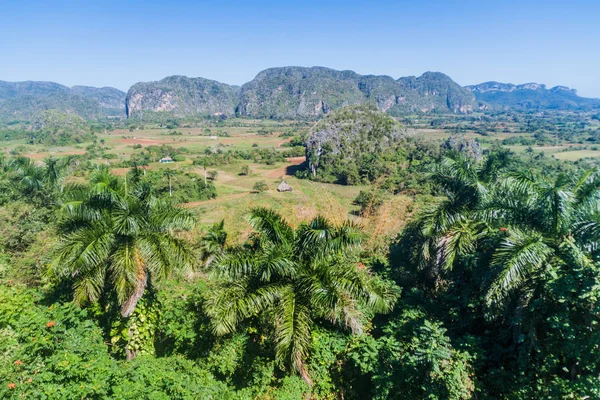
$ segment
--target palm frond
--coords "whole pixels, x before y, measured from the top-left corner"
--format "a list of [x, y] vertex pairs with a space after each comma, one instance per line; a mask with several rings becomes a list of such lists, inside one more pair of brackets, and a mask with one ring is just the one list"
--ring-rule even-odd
[[292, 241], [294, 237], [294, 232], [288, 223], [284, 220], [282, 216], [277, 213], [273, 210], [265, 208], [255, 208], [251, 210], [249, 219], [251, 227], [256, 231], [267, 238], [274, 243], [279, 244]]
[[305, 364], [305, 361], [308, 356], [311, 338], [311, 322], [310, 311], [307, 304], [304, 304], [300, 298], [291, 289], [285, 290], [275, 311], [276, 316], [275, 331], [276, 357], [281, 360], [287, 360], [309, 385], [313, 384]]
[[503, 297], [513, 289], [519, 286], [525, 279], [529, 275], [544, 265], [550, 257], [555, 251], [544, 242], [544, 238], [539, 232], [527, 232], [516, 230], [512, 230], [509, 236], [503, 241], [494, 254], [492, 261], [492, 268], [497, 271], [487, 294], [488, 303], [496, 303], [501, 302]]

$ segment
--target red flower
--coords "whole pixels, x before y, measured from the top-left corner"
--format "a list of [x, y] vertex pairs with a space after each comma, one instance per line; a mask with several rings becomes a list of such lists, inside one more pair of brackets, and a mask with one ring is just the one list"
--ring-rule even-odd
[[501, 226], [500, 231], [505, 232], [507, 231], [507, 228], [503, 227], [502, 228]]
[[53, 321], [49, 321], [46, 325], [46, 327], [50, 328], [55, 326], [55, 322]]
[[11, 390], [16, 388], [16, 384], [11, 382], [11, 383], [8, 384], [8, 388], [11, 389]]
[[15, 365], [19, 366], [23, 364], [24, 363], [20, 360], [16, 360], [14, 363], [14, 365]]
[[365, 267], [363, 263], [359, 261], [358, 263], [358, 267], [361, 269], [365, 269], [363, 268]]

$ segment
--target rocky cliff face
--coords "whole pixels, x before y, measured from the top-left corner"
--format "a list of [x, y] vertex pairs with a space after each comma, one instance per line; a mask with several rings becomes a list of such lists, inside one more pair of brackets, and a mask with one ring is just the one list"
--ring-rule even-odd
[[365, 97], [358, 87], [359, 75], [351, 71], [338, 71], [321, 67], [308, 68], [292, 67], [268, 69], [259, 73], [254, 79], [242, 86], [237, 113], [242, 116], [265, 118], [315, 118], [327, 113], [331, 110], [345, 106], [365, 102]]
[[115, 88], [99, 88], [76, 86], [72, 88], [51, 82], [36, 82], [32, 81], [22, 82], [8, 82], [0, 81], [0, 121], [33, 121], [44, 111], [51, 110], [78, 115], [84, 118], [96, 118], [108, 115], [124, 115], [124, 105], [125, 93]]
[[381, 112], [372, 105], [357, 105], [336, 110], [320, 121], [313, 127], [306, 143], [307, 160], [311, 172], [316, 175], [318, 169], [322, 166], [324, 158], [331, 157], [348, 160], [355, 161], [359, 154], [379, 154], [386, 151], [401, 136], [401, 126], [388, 115]]
[[190, 78], [182, 76], [171, 76], [157, 82], [138, 83], [131, 87], [127, 94], [125, 104], [127, 117], [138, 116], [142, 111], [165, 112], [170, 112], [177, 116], [196, 115], [207, 115], [222, 114], [230, 116], [234, 115], [239, 91], [237, 87], [202, 78]]
[[517, 85], [497, 82], [486, 82], [479, 84], [465, 87], [472, 92], [480, 104], [490, 108], [503, 109], [534, 109], [583, 110], [596, 108], [600, 107], [600, 100], [579, 97], [574, 89], [563, 86], [558, 86], [548, 89], [545, 85], [536, 83], [529, 83]]
[[409, 112], [438, 110], [444, 112], [467, 113], [472, 111], [474, 96], [467, 90], [463, 88], [441, 73], [426, 73], [419, 77], [411, 77], [395, 80], [388, 76], [362, 76], [351, 71], [341, 71], [320, 67], [305, 68], [301, 67], [271, 68], [261, 72], [250, 82], [242, 86], [237, 113], [241, 116], [264, 118], [316, 118], [333, 110], [349, 105], [368, 103], [374, 104], [381, 110], [393, 114], [401, 114]]

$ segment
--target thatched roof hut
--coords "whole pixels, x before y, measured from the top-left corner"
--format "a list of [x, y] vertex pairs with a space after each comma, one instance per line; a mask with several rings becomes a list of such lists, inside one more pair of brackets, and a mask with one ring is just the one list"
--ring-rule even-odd
[[277, 191], [282, 192], [286, 192], [293, 191], [293, 188], [288, 184], [284, 181], [281, 181], [281, 182], [277, 188]]

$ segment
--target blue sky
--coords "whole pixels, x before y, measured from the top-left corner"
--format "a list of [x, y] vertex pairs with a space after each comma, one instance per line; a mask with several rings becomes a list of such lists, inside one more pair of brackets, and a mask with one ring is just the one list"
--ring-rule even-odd
[[310, 66], [319, 65], [339, 69], [350, 69], [362, 74], [383, 74], [395, 77], [420, 74], [428, 70], [444, 72], [462, 85], [492, 80], [516, 83], [536, 81], [551, 86], [560, 84], [576, 88], [580, 95], [600, 97], [600, 0], [543, 1], [533, 0], [392, 1], [326, 0], [278, 1], [109, 1], [6, 1], [2, 2], [0, 30], [0, 80], [48, 80], [70, 85], [113, 86], [125, 90], [135, 82], [161, 79], [168, 75], [200, 76], [233, 84], [241, 84], [251, 79], [261, 70], [269, 67], [292, 65]]

